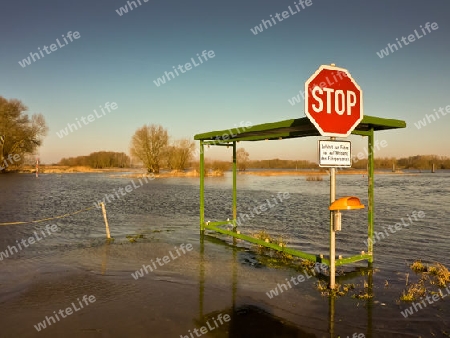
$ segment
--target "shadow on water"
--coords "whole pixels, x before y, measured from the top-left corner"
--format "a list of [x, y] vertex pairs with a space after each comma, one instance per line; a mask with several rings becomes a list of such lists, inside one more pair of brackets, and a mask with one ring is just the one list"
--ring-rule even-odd
[[195, 322], [199, 326], [204, 326], [212, 323], [217, 322], [217, 317], [221, 314], [228, 314], [231, 318], [229, 322], [224, 324], [222, 330], [215, 335], [211, 331], [212, 336], [217, 337], [230, 337], [237, 338], [260, 337], [274, 338], [277, 337], [285, 337], [313, 338], [317, 335], [305, 331], [279, 318], [259, 307], [254, 305], [242, 305], [235, 308], [230, 308], [223, 311], [217, 311], [206, 314], [199, 320]]

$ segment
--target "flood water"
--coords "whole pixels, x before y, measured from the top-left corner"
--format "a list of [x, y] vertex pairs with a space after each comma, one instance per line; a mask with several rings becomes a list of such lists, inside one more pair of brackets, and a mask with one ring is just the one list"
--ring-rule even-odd
[[[375, 231], [380, 232], [401, 222], [401, 230], [386, 233], [374, 245], [374, 270], [365, 269], [367, 263], [359, 263], [343, 268], [341, 282], [355, 284], [358, 292], [368, 285], [374, 294], [371, 299], [357, 299], [347, 295], [335, 298], [324, 297], [316, 288], [317, 278], [313, 277], [270, 299], [266, 293], [300, 273], [297, 267], [275, 261], [258, 253], [254, 246], [216, 234], [199, 235], [199, 178], [159, 178], [149, 181], [109, 174], [42, 174], [39, 178], [26, 174], [0, 175], [0, 223], [48, 220], [37, 223], [0, 226], [0, 250], [9, 254], [0, 261], [0, 337], [189, 337], [311, 337], [399, 337], [444, 337], [450, 335], [450, 299], [441, 299], [406, 318], [400, 313], [412, 304], [398, 301], [406, 283], [418, 280], [408, 265], [419, 259], [426, 263], [439, 262], [450, 268], [448, 207], [450, 203], [450, 172], [377, 175], [375, 181]], [[249, 175], [238, 175], [238, 217], [269, 200], [278, 199], [278, 204], [245, 219], [239, 227], [241, 233], [252, 234], [264, 229], [274, 237], [280, 237], [291, 247], [313, 254], [329, 254], [329, 178], [325, 176], [323, 181], [307, 181], [305, 176], [264, 177]], [[356, 255], [367, 248], [367, 209], [344, 211], [341, 231], [336, 234], [336, 255]], [[232, 184], [230, 174], [206, 179], [206, 220], [216, 221], [231, 218]], [[337, 175], [337, 196], [357, 195], [367, 207], [367, 177], [362, 175]], [[38, 332], [35, 325], [85, 295], [95, 295], [95, 302]], [[180, 248], [180, 244], [190, 244], [194, 248], [136, 280], [130, 275], [143, 266]], [[105, 199], [108, 219], [114, 242], [106, 243], [104, 222], [101, 210], [92, 206], [108, 194], [112, 195], [131, 184], [123, 196]], [[18, 244], [36, 233], [49, 235], [21, 249]], [[63, 218], [49, 219], [93, 207], [94, 208]], [[231, 318], [229, 322], [218, 321], [218, 314]], [[58, 230], [49, 234], [48, 225], [58, 225]], [[134, 243], [126, 236], [140, 236]], [[207, 332], [193, 331], [207, 325]], [[289, 196], [281, 200], [277, 196]]]

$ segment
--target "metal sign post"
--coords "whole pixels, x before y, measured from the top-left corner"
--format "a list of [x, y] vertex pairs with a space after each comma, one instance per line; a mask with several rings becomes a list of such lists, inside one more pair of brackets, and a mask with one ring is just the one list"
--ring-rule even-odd
[[[319, 140], [318, 145], [319, 167], [330, 167], [330, 205], [335, 202], [336, 196], [336, 167], [340, 168], [351, 167], [351, 141], [337, 141], [335, 137], [330, 137], [330, 140]], [[330, 256], [329, 260], [330, 264], [329, 268], [330, 270], [330, 281], [329, 285], [330, 289], [335, 289], [335, 245], [336, 231], [340, 230], [339, 214], [334, 211], [330, 211]]]
[[[334, 217], [334, 212], [330, 210], [330, 286], [329, 284], [330, 289], [335, 289], [335, 240]], [[336, 168], [331, 166], [330, 171], [330, 205], [335, 201], [336, 191]], [[331, 137], [330, 140], [333, 141], [335, 140], [335, 137]]]
[[[351, 143], [337, 142], [335, 137], [348, 137], [356, 127], [363, 119], [363, 92], [347, 70], [333, 65], [322, 65], [305, 83], [305, 114], [322, 136], [330, 137], [330, 141], [319, 141], [319, 167], [330, 167], [330, 205], [335, 202], [336, 184], [336, 167], [351, 167]], [[333, 223], [339, 219], [334, 219], [335, 213], [330, 210], [330, 289], [334, 289], [335, 285], [335, 232], [337, 228]], [[335, 81], [330, 81], [331, 77]]]

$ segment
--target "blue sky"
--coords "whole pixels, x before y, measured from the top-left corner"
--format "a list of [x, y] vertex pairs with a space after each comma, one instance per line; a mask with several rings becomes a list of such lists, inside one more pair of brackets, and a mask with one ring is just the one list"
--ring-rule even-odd
[[[349, 70], [364, 92], [364, 113], [369, 115], [406, 120], [408, 126], [405, 130], [380, 132], [377, 137], [390, 145], [377, 152], [377, 156], [406, 156], [420, 154], [450, 155], [446, 140], [450, 124], [450, 114], [419, 129], [413, 125], [436, 109], [450, 105], [449, 20], [450, 2], [442, 0], [427, 3], [423, 1], [328, 1], [312, 0], [312, 5], [256, 35], [250, 30], [271, 16], [295, 7], [293, 0], [205, 1], [174, 1], [150, 0], [121, 16], [115, 11], [128, 3], [122, 0], [57, 0], [16, 0], [3, 3], [0, 15], [0, 37], [3, 45], [0, 51], [0, 95], [7, 98], [17, 98], [29, 107], [29, 113], [43, 113], [50, 129], [39, 154], [44, 163], [56, 162], [62, 157], [85, 155], [93, 151], [108, 150], [128, 152], [131, 138], [135, 130], [145, 124], [160, 124], [167, 128], [172, 138], [191, 137], [197, 133], [229, 128], [245, 120], [255, 124], [305, 116], [303, 102], [292, 106], [288, 101], [302, 89], [305, 82], [321, 64], [333, 63]], [[282, 141], [282, 147], [276, 142], [243, 143], [252, 158], [276, 158], [317, 160], [317, 138]], [[176, 65], [186, 63], [204, 50], [214, 50], [215, 57], [158, 87], [152, 82]], [[428, 22], [436, 22], [439, 28], [382, 59], [376, 54], [398, 38], [412, 34]], [[87, 116], [107, 102], [116, 102], [118, 108], [60, 139], [56, 133], [83, 116]], [[18, 62], [59, 39], [69, 31], [81, 33], [79, 38], [24, 68]], [[211, 156], [229, 158], [230, 154], [221, 149], [210, 151]], [[365, 145], [360, 137], [350, 137], [354, 142], [354, 152]]]

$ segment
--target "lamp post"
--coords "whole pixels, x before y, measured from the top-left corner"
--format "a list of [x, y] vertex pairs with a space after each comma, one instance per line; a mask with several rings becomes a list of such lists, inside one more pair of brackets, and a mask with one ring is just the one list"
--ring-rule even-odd
[[337, 231], [341, 231], [341, 225], [342, 217], [341, 210], [347, 210], [360, 209], [364, 208], [359, 199], [359, 198], [352, 196], [346, 196], [333, 201], [333, 199], [329, 209], [331, 213], [332, 226], [330, 230], [331, 235], [330, 250], [330, 290], [335, 288], [335, 233]]

